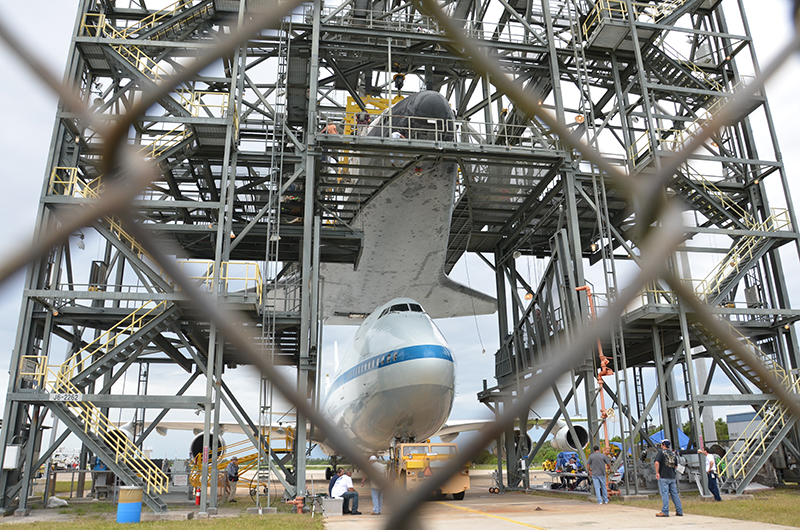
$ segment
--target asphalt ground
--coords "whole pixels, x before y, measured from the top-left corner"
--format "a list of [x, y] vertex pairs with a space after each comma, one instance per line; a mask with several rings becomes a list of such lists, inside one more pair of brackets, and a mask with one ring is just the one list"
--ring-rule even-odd
[[[612, 499], [611, 504], [598, 506], [587, 494], [584, 498], [567, 497], [561, 498], [520, 493], [490, 494], [487, 490], [492, 484], [490, 471], [472, 471], [470, 488], [462, 501], [446, 500], [425, 502], [418, 510], [426, 530], [508, 530], [530, 528], [544, 530], [560, 530], [586, 527], [599, 530], [656, 529], [666, 528], [673, 529], [709, 530], [794, 529], [792, 527], [688, 514], [677, 518], [672, 511], [669, 518], [656, 518], [654, 510], [623, 506]], [[381, 529], [392, 509], [390, 499], [384, 499], [384, 515], [371, 516], [372, 506], [369, 489], [359, 487], [360, 477], [356, 476], [354, 482], [360, 494], [360, 516], [335, 516], [324, 519], [328, 530], [349, 530], [354, 528], [366, 530]], [[53, 509], [36, 509], [27, 517], [3, 517], [0, 524], [45, 521], [67, 521], [76, 519], [73, 515], [63, 514]], [[223, 502], [215, 517], [234, 517], [243, 512], [243, 506]], [[197, 508], [180, 495], [175, 495], [182, 501], [172, 508], [184, 513], [197, 512]], [[534, 487], [551, 480], [543, 473], [531, 472]], [[314, 471], [314, 488], [318, 491], [326, 485], [321, 471]], [[245, 492], [240, 488], [239, 497], [245, 497]], [[113, 520], [114, 514], [108, 514], [106, 518]]]
[[[492, 484], [489, 476], [474, 472], [470, 489], [461, 501], [448, 500], [426, 502], [418, 509], [425, 530], [509, 530], [529, 528], [544, 530], [560, 530], [578, 528], [617, 530], [634, 529], [639, 530], [669, 528], [669, 529], [716, 530], [789, 529], [794, 527], [688, 514], [678, 518], [672, 511], [669, 518], [655, 517], [656, 510], [624, 506], [613, 501], [607, 505], [598, 505], [587, 498], [557, 498], [521, 493], [489, 494], [488, 487]], [[384, 499], [384, 513], [380, 516], [371, 516], [372, 504], [369, 492], [358, 487], [361, 516], [346, 515], [325, 518], [326, 528], [333, 530], [358, 529], [369, 530], [381, 528], [392, 508], [389, 499]], [[533, 483], [539, 484], [550, 479], [537, 475]]]

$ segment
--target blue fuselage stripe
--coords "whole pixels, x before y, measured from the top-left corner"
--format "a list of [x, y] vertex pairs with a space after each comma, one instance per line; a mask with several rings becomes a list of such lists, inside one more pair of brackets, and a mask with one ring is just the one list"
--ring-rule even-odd
[[419, 359], [440, 359], [453, 362], [452, 352], [447, 347], [439, 345], [417, 345], [389, 351], [385, 353], [371, 357], [357, 364], [340, 375], [334, 382], [328, 392], [328, 396], [332, 395], [340, 386], [358, 377], [370, 372], [403, 362]]

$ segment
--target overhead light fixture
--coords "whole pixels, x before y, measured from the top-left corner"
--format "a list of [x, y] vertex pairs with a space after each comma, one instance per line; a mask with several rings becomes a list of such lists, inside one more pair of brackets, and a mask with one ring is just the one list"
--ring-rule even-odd
[[575, 117], [575, 121], [580, 124], [581, 122], [582, 124], [585, 120], [585, 119], [583, 115], [578, 115]]
[[269, 241], [274, 242], [281, 240], [281, 237], [277, 234], [274, 233], [269, 236]]
[[367, 316], [367, 315], [363, 313], [349, 313], [348, 316], [349, 319], [354, 319], [352, 320], [360, 319], [364, 320]]
[[759, 179], [756, 179], [752, 182], [754, 182], [754, 184], [758, 185], [760, 181]]
[[596, 252], [597, 250], [597, 245], [594, 243], [593, 242], [590, 246], [590, 248], [592, 252]]
[[233, 233], [231, 233], [230, 236], [231, 239], [233, 239], [237, 236]]
[[784, 325], [784, 329], [787, 330], [789, 330], [790, 326], [791, 325], [787, 323], [787, 324]]
[[531, 300], [533, 298], [533, 294], [529, 292], [525, 294], [525, 299], [527, 300]]
[[52, 311], [52, 315], [54, 316], [58, 316], [59, 314], [59, 310], [57, 309], [53, 309]]
[[716, 147], [714, 148], [718, 147], [718, 144], [714, 141], [711, 142], [712, 147]]
[[513, 252], [512, 257], [515, 259], [519, 259], [522, 255], [520, 251], [518, 250], [517, 250]]

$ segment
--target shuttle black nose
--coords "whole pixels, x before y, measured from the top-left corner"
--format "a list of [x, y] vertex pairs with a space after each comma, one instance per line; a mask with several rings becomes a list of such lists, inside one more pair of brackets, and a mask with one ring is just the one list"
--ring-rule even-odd
[[437, 92], [431, 91], [422, 91], [412, 97], [413, 101], [409, 102], [409, 106], [414, 108], [415, 112], [410, 115], [417, 116], [423, 116], [448, 120], [454, 119], [454, 114], [448, 102], [442, 95]]

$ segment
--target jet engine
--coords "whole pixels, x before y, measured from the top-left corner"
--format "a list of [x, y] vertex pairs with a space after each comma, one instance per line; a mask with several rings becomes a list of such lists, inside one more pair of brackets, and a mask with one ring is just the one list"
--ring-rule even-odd
[[[506, 455], [505, 436], [503, 436], [503, 440], [499, 448], [496, 444], [491, 448], [491, 452], [496, 456], [500, 456], [502, 459], [506, 459]], [[530, 436], [526, 433], [524, 433], [525, 441], [525, 449], [528, 453], [524, 455], [516, 455], [519, 457], [523, 456], [527, 457], [533, 449], [534, 445]], [[514, 444], [516, 451], [520, 450], [522, 434], [519, 429], [515, 429], [514, 434]]]
[[585, 427], [573, 423], [573, 426], [577, 440], [573, 437], [567, 425], [563, 422], [559, 421], [556, 426], [558, 429], [555, 433], [550, 443], [552, 447], [560, 451], [577, 451], [581, 450], [588, 444], [590, 439], [589, 434]]
[[[194, 437], [190, 444], [189, 450], [191, 458], [194, 460], [197, 456], [202, 454], [203, 450], [203, 432]], [[217, 436], [218, 458], [224, 456], [226, 444], [222, 436]], [[213, 438], [214, 434], [212, 433], [208, 443], [213, 444]], [[213, 445], [210, 445], [209, 451], [210, 450]]]

